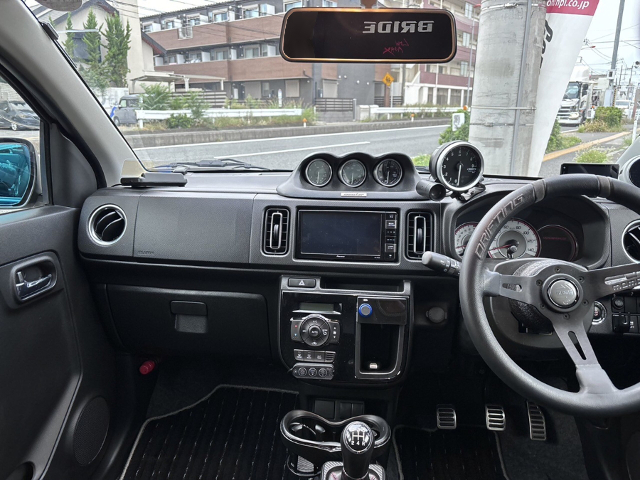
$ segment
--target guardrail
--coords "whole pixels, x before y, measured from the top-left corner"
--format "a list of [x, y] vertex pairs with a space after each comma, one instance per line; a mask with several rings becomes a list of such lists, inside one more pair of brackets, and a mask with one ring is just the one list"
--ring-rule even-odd
[[[270, 117], [283, 116], [297, 116], [302, 115], [303, 109], [299, 108], [283, 109], [231, 109], [217, 108], [215, 109], [208, 109], [204, 111], [204, 116], [208, 118], [233, 117], [238, 118]], [[135, 110], [139, 128], [143, 128], [144, 121], [153, 120], [166, 120], [172, 115], [184, 115], [191, 116], [191, 110]]]
[[389, 120], [392, 115], [410, 116], [412, 114], [420, 114], [441, 112], [452, 113], [460, 110], [460, 107], [429, 107], [409, 106], [387, 107], [379, 107], [375, 105], [368, 106], [360, 106], [360, 112], [358, 118], [362, 120], [367, 118], [375, 120], [381, 116], [386, 115]]

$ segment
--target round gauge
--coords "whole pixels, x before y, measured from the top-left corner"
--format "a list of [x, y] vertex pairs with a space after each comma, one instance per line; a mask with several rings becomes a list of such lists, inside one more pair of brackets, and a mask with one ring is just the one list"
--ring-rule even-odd
[[502, 259], [507, 258], [512, 259], [524, 257], [538, 257], [540, 250], [540, 242], [538, 234], [532, 226], [525, 222], [519, 219], [511, 219], [501, 229], [490, 246], [488, 254], [492, 258]]
[[547, 225], [538, 230], [541, 242], [540, 256], [542, 257], [568, 261], [574, 261], [578, 253], [578, 243], [576, 238], [573, 233], [566, 228], [558, 225]]
[[479, 182], [482, 176], [483, 170], [483, 157], [477, 148], [467, 142], [455, 141], [441, 147], [434, 153], [435, 159], [430, 163], [430, 167], [432, 175], [449, 189], [453, 191], [461, 192], [469, 190]]
[[311, 161], [307, 166], [305, 172], [306, 179], [313, 185], [317, 187], [322, 187], [328, 184], [332, 176], [332, 169], [330, 165], [325, 159], [318, 158]]
[[454, 239], [456, 253], [461, 257], [464, 255], [467, 245], [474, 231], [478, 224], [477, 222], [470, 222], [459, 225], [455, 230]]
[[379, 162], [374, 171], [374, 177], [378, 183], [386, 187], [392, 187], [396, 185], [401, 181], [403, 172], [401, 165], [396, 159], [388, 158]]
[[340, 168], [339, 173], [339, 177], [344, 184], [350, 187], [357, 187], [363, 184], [366, 178], [366, 168], [364, 164], [358, 160], [352, 159], [344, 163]]

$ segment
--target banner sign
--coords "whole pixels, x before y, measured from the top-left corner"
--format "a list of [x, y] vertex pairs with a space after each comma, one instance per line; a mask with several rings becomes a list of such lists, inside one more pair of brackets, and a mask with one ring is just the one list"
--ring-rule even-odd
[[547, 10], [543, 43], [541, 68], [538, 84], [536, 103], [536, 111], [533, 130], [528, 175], [533, 176], [538, 176], [548, 141], [569, 80], [594, 14], [598, 5], [599, 0], [547, 0]]

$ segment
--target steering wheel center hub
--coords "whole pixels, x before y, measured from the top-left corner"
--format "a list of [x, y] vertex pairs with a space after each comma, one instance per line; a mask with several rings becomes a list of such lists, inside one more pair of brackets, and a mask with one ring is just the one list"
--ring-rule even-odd
[[548, 300], [556, 307], [562, 309], [567, 309], [572, 307], [577, 304], [580, 299], [580, 295], [578, 287], [571, 280], [564, 278], [560, 278], [551, 282], [546, 292]]

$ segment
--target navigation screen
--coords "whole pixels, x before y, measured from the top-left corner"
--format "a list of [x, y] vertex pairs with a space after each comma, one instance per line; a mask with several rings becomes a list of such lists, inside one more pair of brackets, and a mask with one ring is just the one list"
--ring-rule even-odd
[[378, 256], [382, 254], [381, 235], [383, 213], [355, 212], [311, 211], [301, 211], [299, 217], [300, 225], [299, 234], [300, 232], [299, 245], [301, 254]]

